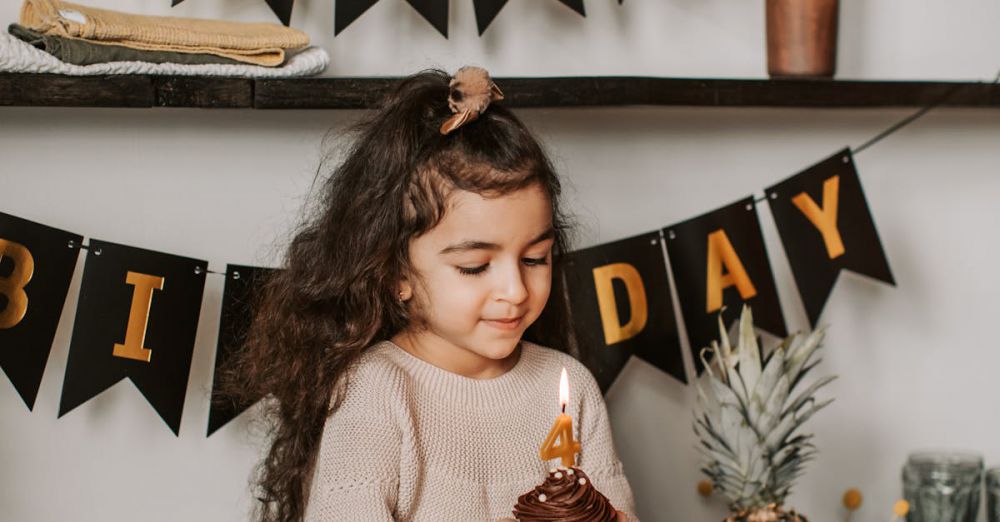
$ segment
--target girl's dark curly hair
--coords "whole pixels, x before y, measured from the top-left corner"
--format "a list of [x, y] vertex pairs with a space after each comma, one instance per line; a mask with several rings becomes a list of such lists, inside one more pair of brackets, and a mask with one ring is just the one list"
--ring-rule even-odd
[[528, 331], [529, 339], [568, 352], [570, 331], [562, 284], [561, 255], [567, 251], [567, 220], [559, 208], [560, 181], [536, 137], [507, 109], [494, 103], [478, 120], [444, 136], [438, 130], [451, 114], [448, 105], [450, 75], [440, 70], [427, 70], [402, 80], [386, 97], [379, 108], [352, 128], [350, 145], [344, 160], [323, 183], [317, 204], [295, 232], [279, 269], [262, 283], [254, 307], [255, 312], [244, 344], [223, 368], [215, 398], [245, 405], [267, 395], [262, 412], [270, 430], [270, 450], [257, 467], [254, 479], [257, 498], [254, 520], [292, 522], [303, 518], [315, 460], [326, 419], [336, 411], [335, 384], [367, 346], [398, 333], [418, 317], [396, 297], [401, 279], [414, 276], [408, 261], [409, 241], [433, 228], [443, 216], [449, 192], [456, 189], [498, 196], [538, 183], [552, 202], [554, 235], [552, 295], [543, 315]]

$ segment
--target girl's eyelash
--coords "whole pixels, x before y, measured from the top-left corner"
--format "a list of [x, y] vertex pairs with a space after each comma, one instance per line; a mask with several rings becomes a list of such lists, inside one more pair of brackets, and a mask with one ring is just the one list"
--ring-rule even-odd
[[[490, 264], [485, 264], [475, 267], [456, 267], [461, 274], [468, 275], [478, 275], [484, 273]], [[539, 258], [523, 258], [522, 260], [529, 266], [535, 266], [546, 265], [548, 264], [547, 257], [543, 257]]]
[[488, 265], [483, 265], [476, 267], [456, 267], [461, 274], [466, 275], [477, 275], [483, 273], [486, 269]]

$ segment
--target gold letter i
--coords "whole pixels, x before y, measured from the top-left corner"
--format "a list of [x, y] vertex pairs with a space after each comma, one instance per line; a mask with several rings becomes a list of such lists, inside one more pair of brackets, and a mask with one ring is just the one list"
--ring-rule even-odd
[[127, 284], [135, 285], [133, 295], [124, 344], [114, 344], [113, 356], [149, 362], [151, 358], [151, 350], [143, 347], [147, 328], [153, 290], [162, 290], [165, 278], [156, 276], [128, 271], [126, 280]]

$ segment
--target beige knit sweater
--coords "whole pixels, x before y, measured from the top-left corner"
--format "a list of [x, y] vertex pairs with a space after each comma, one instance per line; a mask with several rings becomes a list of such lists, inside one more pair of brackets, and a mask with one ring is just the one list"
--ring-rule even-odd
[[576, 462], [591, 478], [596, 488], [608, 497], [614, 506], [635, 522], [633, 494], [615, 450], [603, 396], [589, 371], [572, 356], [522, 340], [521, 357], [512, 369], [497, 378], [482, 380], [467, 378], [433, 366], [386, 340], [367, 349], [341, 389], [343, 400], [338, 410], [329, 418], [324, 429], [305, 516], [307, 522], [345, 521], [492, 522], [510, 516], [518, 497], [543, 481], [547, 470], [559, 464], [558, 459], [543, 463], [537, 453], [559, 412], [558, 387], [562, 367], [569, 373], [570, 399], [566, 412], [573, 417], [574, 434], [583, 447]]

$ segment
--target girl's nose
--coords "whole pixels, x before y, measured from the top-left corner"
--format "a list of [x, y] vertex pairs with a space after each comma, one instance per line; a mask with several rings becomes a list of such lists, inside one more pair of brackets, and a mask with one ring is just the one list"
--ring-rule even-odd
[[500, 286], [497, 292], [499, 300], [505, 300], [515, 304], [519, 304], [527, 299], [528, 293], [520, 268], [515, 266], [514, 268], [505, 271], [500, 282]]

